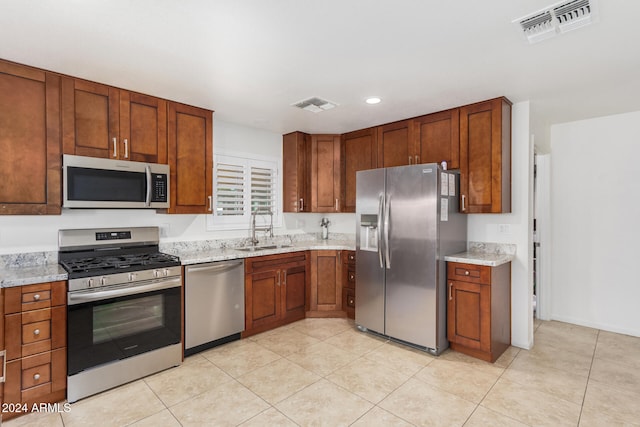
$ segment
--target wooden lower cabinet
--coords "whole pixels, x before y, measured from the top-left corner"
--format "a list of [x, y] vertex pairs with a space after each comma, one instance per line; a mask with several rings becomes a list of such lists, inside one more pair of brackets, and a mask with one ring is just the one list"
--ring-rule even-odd
[[448, 339], [452, 349], [493, 363], [511, 345], [511, 298], [510, 263], [495, 267], [449, 262], [447, 273], [447, 289], [448, 293], [447, 322]]
[[356, 278], [355, 267], [355, 251], [345, 250], [342, 251], [343, 267], [342, 285], [343, 299], [343, 310], [345, 311], [348, 318], [355, 319]]
[[307, 312], [307, 317], [342, 317], [347, 314], [342, 310], [342, 251], [338, 250], [309, 250], [310, 263], [309, 308]]
[[245, 262], [245, 330], [242, 334], [243, 338], [304, 318], [305, 314], [306, 299], [307, 251], [247, 258]]
[[3, 409], [12, 409], [3, 412], [2, 417], [6, 420], [30, 411], [36, 405], [58, 402], [65, 399], [67, 370], [66, 361], [66, 281], [55, 282], [7, 288], [2, 291], [3, 325], [2, 332], [6, 354], [6, 375], [2, 399]]

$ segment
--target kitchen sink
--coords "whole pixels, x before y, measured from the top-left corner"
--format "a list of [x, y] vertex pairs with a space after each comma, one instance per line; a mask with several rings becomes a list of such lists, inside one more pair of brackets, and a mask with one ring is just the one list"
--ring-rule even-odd
[[246, 252], [253, 252], [261, 250], [275, 249], [282, 248], [287, 248], [292, 246], [290, 245], [264, 245], [262, 246], [255, 246], [239, 248], [236, 248], [236, 250]]

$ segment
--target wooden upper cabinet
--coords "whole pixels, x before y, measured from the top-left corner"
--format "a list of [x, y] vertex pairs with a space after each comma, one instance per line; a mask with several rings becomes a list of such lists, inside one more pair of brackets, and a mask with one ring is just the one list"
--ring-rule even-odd
[[162, 99], [136, 93], [120, 90], [120, 129], [121, 159], [163, 164], [167, 164], [167, 101]]
[[327, 213], [334, 212], [340, 212], [341, 202], [341, 163], [340, 159], [341, 153], [340, 135], [311, 135], [311, 211]]
[[415, 160], [413, 147], [412, 124], [411, 120], [405, 120], [377, 127], [377, 145], [378, 149], [377, 162], [377, 166], [381, 168], [413, 164]]
[[309, 169], [310, 161], [310, 152], [311, 144], [309, 135], [301, 132], [293, 132], [283, 136], [283, 212], [311, 212], [310, 183], [310, 173]]
[[342, 212], [355, 212], [356, 196], [356, 171], [372, 169], [377, 167], [377, 128], [369, 128], [348, 133], [342, 135], [342, 162], [343, 166], [342, 170], [343, 174], [342, 179], [344, 191]]
[[63, 96], [62, 100], [63, 112], [63, 153], [86, 156], [167, 164], [167, 102], [161, 99], [119, 89], [101, 84], [65, 77], [62, 84]]
[[511, 103], [504, 97], [465, 106], [460, 108], [460, 134], [461, 212], [470, 213], [511, 213]]
[[60, 110], [60, 77], [54, 74], [0, 60], [0, 154], [0, 214], [18, 214], [23, 215], [46, 214], [61, 214], [61, 155]]
[[212, 212], [212, 165], [213, 161], [212, 122], [212, 111], [176, 103], [170, 102], [168, 106], [168, 160], [170, 167], [170, 204], [169, 213], [182, 213], [187, 214], [208, 213]]
[[443, 160], [447, 162], [448, 169], [459, 169], [459, 109], [454, 109], [418, 117], [412, 120], [415, 152], [415, 163], [441, 163]]
[[121, 151], [118, 146], [119, 134], [119, 93], [118, 89], [104, 85], [71, 78], [64, 77], [62, 83], [62, 101], [63, 153], [68, 154], [106, 158], [118, 158]]

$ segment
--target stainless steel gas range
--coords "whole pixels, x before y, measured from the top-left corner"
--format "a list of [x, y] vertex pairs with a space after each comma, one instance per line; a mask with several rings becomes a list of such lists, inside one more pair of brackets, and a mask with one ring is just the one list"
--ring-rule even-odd
[[181, 328], [181, 288], [182, 282], [180, 261], [177, 257], [159, 252], [159, 230], [156, 226], [127, 228], [59, 230], [59, 263], [67, 271], [69, 278], [67, 321], [67, 362], [68, 368], [67, 395], [71, 402], [179, 364], [182, 359]]

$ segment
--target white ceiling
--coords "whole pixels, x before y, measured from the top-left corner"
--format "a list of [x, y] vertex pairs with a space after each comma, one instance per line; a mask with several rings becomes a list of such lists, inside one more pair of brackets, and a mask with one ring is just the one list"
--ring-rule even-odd
[[[0, 0], [0, 58], [6, 59], [215, 110], [217, 119], [282, 133], [298, 130], [315, 133], [341, 133], [504, 95], [514, 102], [530, 100], [536, 143], [547, 151], [549, 124], [640, 110], [640, 25], [640, 0], [598, 0], [599, 23], [530, 46], [511, 21], [552, 4], [554, 0], [395, 0], [29, 0]], [[292, 108], [289, 104], [315, 95], [340, 104], [335, 109], [316, 114]], [[364, 103], [365, 97], [378, 94], [384, 101], [372, 107]]]

